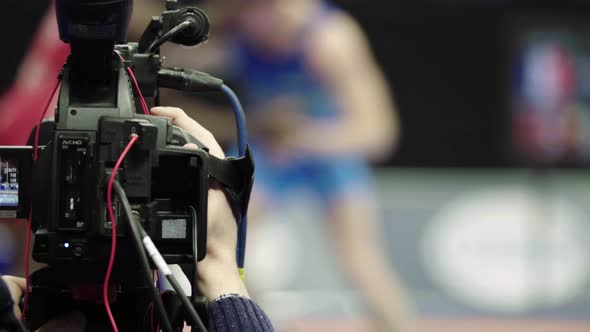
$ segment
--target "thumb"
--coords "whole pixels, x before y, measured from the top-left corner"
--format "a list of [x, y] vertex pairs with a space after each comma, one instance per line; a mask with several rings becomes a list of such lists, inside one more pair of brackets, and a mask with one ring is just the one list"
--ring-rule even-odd
[[86, 325], [86, 317], [82, 313], [78, 312], [70, 312], [48, 322], [41, 327], [37, 332], [84, 332]]
[[196, 150], [199, 150], [199, 148], [196, 144], [192, 143], [187, 143], [189, 144], [185, 144], [184, 147], [185, 148]]

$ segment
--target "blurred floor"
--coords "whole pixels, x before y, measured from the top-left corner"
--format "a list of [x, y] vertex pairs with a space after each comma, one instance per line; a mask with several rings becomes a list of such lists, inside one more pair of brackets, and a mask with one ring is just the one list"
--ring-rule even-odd
[[[422, 319], [417, 324], [416, 332], [526, 332], [586, 332], [590, 331], [590, 321], [568, 322], [570, 321], [545, 321], [523, 320], [498, 320], [476, 319], [458, 319], [454, 320]], [[334, 331], [347, 332], [352, 332], [367, 331], [370, 327], [369, 323], [364, 321], [344, 320], [337, 321], [323, 320], [325, 321], [307, 321], [295, 323], [292, 328], [284, 329], [285, 332], [313, 332], [317, 331], [328, 332]]]
[[[590, 172], [576, 171], [538, 174], [520, 170], [511, 171], [399, 169], [378, 171], [377, 179], [382, 219], [380, 234], [386, 254], [405, 282], [415, 303], [419, 320], [417, 331], [562, 332], [590, 331], [590, 240]], [[253, 220], [248, 246], [247, 279], [252, 296], [265, 308], [280, 331], [369, 331], [368, 313], [361, 298], [348, 284], [346, 277], [340, 270], [328, 240], [330, 229], [321, 219], [320, 211], [312, 196], [300, 192], [292, 194], [286, 204], [274, 206], [274, 210], [265, 220]], [[22, 255], [24, 238], [21, 231], [27, 224], [21, 221], [13, 221], [0, 228], [0, 232], [18, 234], [13, 239], [17, 247], [12, 256]], [[8, 272], [22, 274], [19, 262], [15, 262]]]
[[[382, 219], [380, 234], [387, 255], [408, 286], [417, 308], [420, 319], [418, 331], [590, 331], [590, 212], [590, 174], [582, 171], [539, 174], [527, 171], [398, 169], [379, 171], [377, 179]], [[328, 241], [330, 229], [321, 220], [321, 214], [312, 197], [303, 193], [294, 193], [286, 206], [275, 206], [275, 212], [251, 231], [249, 246], [248, 278], [255, 297], [269, 312], [274, 321], [285, 327], [296, 321], [295, 327], [284, 331], [367, 331], [369, 326], [360, 317], [366, 317], [367, 312], [363, 301], [349, 286], [340, 270]]]

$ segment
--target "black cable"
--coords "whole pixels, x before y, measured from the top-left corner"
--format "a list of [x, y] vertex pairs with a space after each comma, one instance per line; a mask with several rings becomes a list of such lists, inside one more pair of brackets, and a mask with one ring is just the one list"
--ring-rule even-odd
[[148, 53], [152, 53], [158, 49], [165, 43], [171, 39], [179, 33], [187, 28], [188, 28], [194, 24], [190, 21], [184, 21], [173, 28], [165, 34], [160, 38], [152, 43], [148, 49]]
[[152, 271], [145, 251], [144, 250], [141, 238], [140, 231], [137, 226], [131, 207], [124, 190], [118, 181], [115, 180], [113, 184], [115, 194], [121, 203], [131, 231], [134, 245], [140, 257], [140, 261], [147, 281], [150, 287], [153, 302], [158, 313], [164, 331], [169, 332], [174, 332], [174, 331], [168, 318], [162, 301], [159, 292], [155, 286], [152, 277]]
[[177, 295], [180, 299], [183, 305], [192, 319], [199, 331], [208, 332], [203, 322], [191, 303], [190, 303], [189, 299], [184, 292], [181, 286], [176, 279], [173, 274], [171, 274], [166, 276], [167, 280], [172, 286], [176, 292]]
[[[193, 270], [195, 274], [193, 280], [194, 284], [196, 281], [198, 273], [198, 268], [197, 264], [198, 258], [198, 239], [196, 235], [198, 234], [197, 216], [197, 212], [193, 206], [189, 206], [190, 211], [193, 219], [193, 234], [194, 240], [192, 244], [192, 251], [194, 259], [193, 260], [194, 266]], [[197, 292], [195, 291], [195, 287], [193, 287], [191, 299], [194, 303], [197, 297]]]
[[[165, 273], [166, 278], [175, 291], [176, 294], [189, 316], [193, 321], [199, 331], [208, 332], [200, 317], [189, 300], [181, 286], [171, 272], [169, 271]], [[146, 249], [152, 258], [153, 261], [158, 265], [157, 260], [163, 261], [159, 252], [154, 252], [150, 250], [157, 250], [153, 244], [149, 236], [141, 226], [140, 228], [141, 235], [143, 238], [143, 242], [145, 246], [146, 244]], [[155, 259], [153, 255], [158, 255]], [[149, 245], [145, 243], [148, 241]]]

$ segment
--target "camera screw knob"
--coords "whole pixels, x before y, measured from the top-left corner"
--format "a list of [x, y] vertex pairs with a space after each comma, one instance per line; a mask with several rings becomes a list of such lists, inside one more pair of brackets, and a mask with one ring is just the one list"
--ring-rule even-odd
[[74, 247], [73, 252], [74, 256], [78, 257], [82, 257], [85, 253], [85, 250], [83, 245], [82, 244], [78, 244]]

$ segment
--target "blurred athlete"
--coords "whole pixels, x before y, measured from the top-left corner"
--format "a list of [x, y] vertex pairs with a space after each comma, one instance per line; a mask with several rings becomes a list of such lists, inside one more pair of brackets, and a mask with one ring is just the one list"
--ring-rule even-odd
[[[215, 25], [222, 16], [226, 23], [213, 29], [214, 38], [196, 52], [193, 59], [186, 56], [186, 49], [175, 56], [173, 49], [164, 53], [173, 65], [204, 69], [225, 78], [232, 76], [249, 111], [250, 139], [256, 159], [256, 180], [252, 213], [254, 224], [256, 213], [284, 198], [289, 190], [302, 185], [316, 193], [329, 221], [334, 243], [346, 272], [359, 288], [380, 322], [379, 330], [398, 331], [409, 329], [408, 300], [400, 282], [376, 243], [377, 209], [372, 176], [367, 162], [386, 157], [393, 151], [399, 137], [399, 124], [388, 86], [373, 57], [367, 39], [358, 25], [350, 16], [321, 0], [219, 0], [205, 3]], [[210, 128], [217, 137], [231, 141], [234, 134], [227, 112], [216, 110], [207, 111], [203, 105], [195, 106], [195, 100], [175, 95], [169, 98], [164, 90], [163, 102], [179, 105]], [[225, 40], [218, 34], [224, 31]]]

